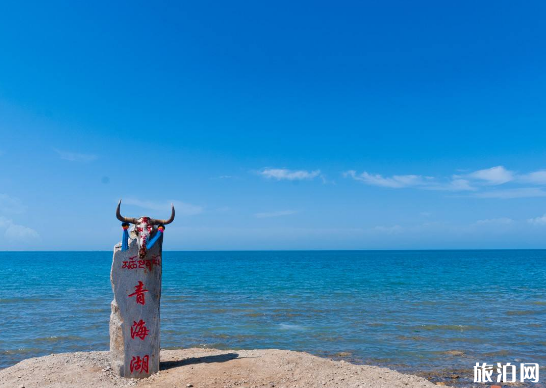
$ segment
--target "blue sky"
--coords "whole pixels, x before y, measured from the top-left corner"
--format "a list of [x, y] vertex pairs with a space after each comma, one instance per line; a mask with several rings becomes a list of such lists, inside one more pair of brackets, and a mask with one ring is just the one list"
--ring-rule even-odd
[[546, 248], [546, 51], [545, 2], [535, 1], [438, 2], [434, 1], [293, 2], [80, 2], [3, 2], [0, 7], [0, 249], [59, 250], [110, 250], [122, 235], [114, 215], [117, 199], [123, 198], [123, 213], [130, 216], [168, 217], [170, 201], [179, 211], [175, 222], [166, 229], [165, 249], [199, 250], [234, 249], [425, 249], [448, 248]]

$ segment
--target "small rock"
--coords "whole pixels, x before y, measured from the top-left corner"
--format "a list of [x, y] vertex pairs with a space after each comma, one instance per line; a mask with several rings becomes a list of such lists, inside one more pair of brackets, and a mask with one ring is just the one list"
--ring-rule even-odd
[[442, 386], [446, 386], [446, 383], [444, 382], [437, 382], [436, 385]]
[[444, 354], [445, 354], [453, 356], [463, 356], [464, 354], [464, 352], [456, 350], [451, 350], [449, 351], [445, 351]]
[[187, 387], [190, 388], [188, 387], [193, 387], [193, 385], [189, 383], [185, 386]]

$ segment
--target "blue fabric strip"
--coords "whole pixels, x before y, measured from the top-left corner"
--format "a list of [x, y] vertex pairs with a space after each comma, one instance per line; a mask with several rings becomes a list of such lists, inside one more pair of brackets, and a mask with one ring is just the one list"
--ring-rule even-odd
[[121, 250], [123, 251], [127, 251], [128, 249], [128, 229], [124, 229], [123, 232], [122, 241], [122, 245]]
[[148, 250], [152, 248], [156, 242], [161, 236], [164, 233], [158, 230], [154, 237], [147, 243], [146, 248]]

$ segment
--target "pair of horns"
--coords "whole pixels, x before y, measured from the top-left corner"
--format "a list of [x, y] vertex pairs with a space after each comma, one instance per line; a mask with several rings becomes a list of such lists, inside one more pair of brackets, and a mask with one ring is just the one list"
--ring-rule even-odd
[[[153, 224], [161, 224], [165, 225], [169, 224], [174, 221], [175, 216], [175, 212], [174, 205], [170, 205], [172, 206], [171, 211], [171, 215], [169, 219], [167, 220], [156, 219], [150, 218], [150, 222]], [[131, 223], [136, 224], [137, 222], [137, 218], [133, 218], [123, 217], [120, 212], [121, 199], [118, 203], [117, 207], [116, 214], [117, 219], [123, 222]]]

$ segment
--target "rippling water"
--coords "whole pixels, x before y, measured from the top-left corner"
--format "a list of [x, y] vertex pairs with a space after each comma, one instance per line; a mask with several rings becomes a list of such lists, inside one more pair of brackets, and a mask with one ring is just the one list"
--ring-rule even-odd
[[[321, 356], [346, 357], [352, 361], [390, 366], [398, 370], [418, 372], [440, 370], [459, 371], [471, 378], [472, 368], [476, 362], [536, 362], [546, 366], [546, 250], [512, 250], [508, 251], [295, 251], [273, 252], [163, 252], [162, 347], [170, 348], [200, 346], [223, 348], [278, 348], [307, 351]], [[112, 253], [106, 252], [0, 252], [0, 367], [7, 367], [25, 358], [58, 352], [105, 350], [109, 347], [108, 327], [110, 302], [112, 298], [109, 277]]]

